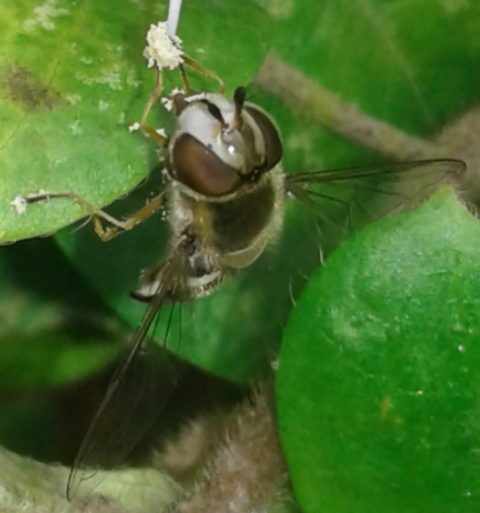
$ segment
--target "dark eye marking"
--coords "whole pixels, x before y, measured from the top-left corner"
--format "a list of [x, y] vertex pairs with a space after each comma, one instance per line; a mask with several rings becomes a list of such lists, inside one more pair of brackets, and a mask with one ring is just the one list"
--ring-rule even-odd
[[205, 103], [210, 114], [211, 115], [223, 125], [225, 125], [225, 123], [224, 119], [220, 110], [216, 105], [212, 103], [207, 100], [202, 100], [203, 103]]

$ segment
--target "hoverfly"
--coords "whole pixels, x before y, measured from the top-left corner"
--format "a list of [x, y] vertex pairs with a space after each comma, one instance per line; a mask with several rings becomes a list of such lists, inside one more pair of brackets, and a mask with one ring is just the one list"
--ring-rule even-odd
[[[356, 200], [339, 199], [323, 191], [322, 186], [339, 187], [354, 180], [360, 190], [369, 190], [382, 194], [389, 199], [388, 207], [378, 215], [387, 214], [426, 197], [440, 184], [453, 179], [465, 170], [463, 162], [447, 159], [412, 162], [369, 168], [351, 168], [293, 174], [285, 173], [282, 167], [283, 147], [279, 130], [269, 115], [259, 106], [247, 100], [245, 87], [238, 87], [231, 98], [225, 97], [225, 85], [216, 75], [185, 56], [184, 63], [179, 66], [184, 91], [173, 95], [173, 109], [177, 126], [171, 138], [160, 136], [147, 122], [148, 113], [162, 93], [161, 71], [157, 71], [157, 87], [147, 105], [140, 126], [160, 145], [167, 149], [165, 190], [127, 220], [120, 221], [97, 209], [73, 193], [56, 193], [34, 198], [30, 202], [53, 198], [70, 198], [82, 206], [92, 215], [96, 232], [105, 242], [123, 230], [129, 230], [156, 211], [164, 209], [171, 232], [170, 255], [159, 265], [142, 276], [139, 287], [131, 294], [135, 299], [148, 303], [146, 312], [131, 341], [126, 355], [112, 378], [105, 397], [78, 452], [68, 480], [67, 497], [72, 498], [78, 485], [92, 477], [101, 467], [115, 467], [132, 448], [150, 425], [147, 421], [140, 427], [135, 425], [138, 404], [135, 400], [125, 404], [123, 392], [130, 386], [140, 355], [149, 341], [149, 331], [161, 309], [167, 304], [191, 302], [213, 294], [226, 280], [253, 264], [281, 235], [286, 198], [298, 199], [321, 218], [318, 201], [334, 201], [346, 210], [349, 224], [351, 220], [350, 209]], [[200, 93], [191, 90], [184, 67], [189, 66], [220, 82], [218, 93]], [[165, 371], [165, 391], [173, 389], [178, 373], [174, 367]], [[159, 397], [151, 397], [152, 421], [166, 400], [167, 393]], [[140, 393], [146, 393], [141, 384], [135, 384]], [[416, 190], [409, 190], [413, 179]], [[101, 220], [111, 225], [105, 228]]]

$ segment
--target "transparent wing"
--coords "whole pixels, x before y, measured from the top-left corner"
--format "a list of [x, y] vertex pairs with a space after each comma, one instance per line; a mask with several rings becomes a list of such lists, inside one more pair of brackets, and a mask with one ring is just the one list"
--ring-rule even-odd
[[148, 337], [149, 331], [156, 317], [175, 288], [184, 275], [184, 257], [179, 253], [163, 264], [163, 273], [155, 295], [130, 342], [127, 352], [112, 377], [105, 396], [79, 449], [70, 472], [67, 485], [67, 498], [71, 501], [80, 486], [91, 492], [103, 479], [98, 472], [101, 468], [110, 469], [117, 467], [125, 457], [136, 445], [152, 425], [174, 389], [182, 370], [181, 365], [169, 358], [163, 350]]
[[376, 167], [361, 167], [337, 169], [294, 174], [285, 174], [285, 191], [288, 196], [292, 196], [300, 200], [313, 211], [323, 233], [340, 228], [343, 235], [357, 228], [366, 222], [400, 211], [411, 209], [423, 202], [442, 184], [457, 182], [466, 169], [464, 162], [451, 159], [438, 159], [385, 165]]

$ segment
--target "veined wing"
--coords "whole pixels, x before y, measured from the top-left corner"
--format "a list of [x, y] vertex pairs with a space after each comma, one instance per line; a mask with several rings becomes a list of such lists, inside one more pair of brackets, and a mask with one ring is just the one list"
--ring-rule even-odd
[[151, 426], [172, 393], [182, 370], [180, 364], [170, 359], [164, 351], [148, 337], [149, 331], [157, 315], [182, 282], [185, 268], [185, 256], [180, 248], [171, 258], [164, 262], [161, 276], [156, 293], [130, 342], [127, 352], [112, 377], [105, 396], [79, 449], [70, 472], [67, 485], [67, 498], [71, 501], [80, 486], [86, 486], [90, 492], [104, 479], [97, 473], [101, 469], [115, 469], [146, 433]]
[[300, 200], [312, 210], [323, 226], [330, 224], [341, 226], [347, 232], [370, 220], [379, 218], [400, 211], [411, 209], [423, 202], [441, 185], [447, 183], [455, 183], [466, 170], [465, 162], [452, 159], [437, 159], [384, 165], [373, 167], [357, 167], [327, 170], [285, 175], [285, 193]]

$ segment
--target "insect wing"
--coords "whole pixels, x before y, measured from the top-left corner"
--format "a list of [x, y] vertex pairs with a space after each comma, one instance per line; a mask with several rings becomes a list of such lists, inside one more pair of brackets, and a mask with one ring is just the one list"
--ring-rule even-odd
[[467, 167], [462, 161], [450, 159], [438, 159], [385, 165], [372, 168], [364, 167], [346, 168], [285, 175], [285, 193], [300, 200], [313, 211], [322, 229], [328, 230], [330, 225], [340, 226], [347, 234], [366, 222], [397, 212], [413, 208], [425, 200], [444, 183], [457, 183]]
[[75, 495], [79, 487], [89, 493], [106, 477], [98, 470], [116, 468], [146, 433], [152, 425], [174, 389], [182, 370], [181, 364], [170, 359], [164, 351], [148, 337], [150, 329], [159, 313], [182, 274], [183, 268], [183, 259], [181, 255], [174, 256], [167, 261], [156, 294], [145, 313], [137, 330], [133, 336], [125, 356], [119, 365], [110, 381], [106, 394], [79, 449], [70, 472], [67, 485], [67, 497], [70, 501]]

